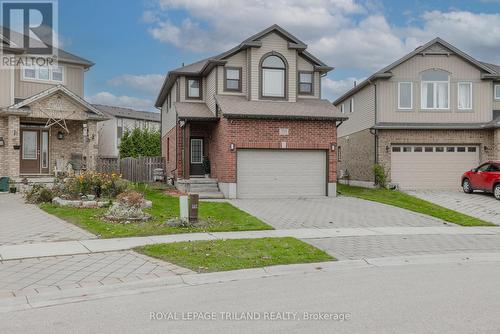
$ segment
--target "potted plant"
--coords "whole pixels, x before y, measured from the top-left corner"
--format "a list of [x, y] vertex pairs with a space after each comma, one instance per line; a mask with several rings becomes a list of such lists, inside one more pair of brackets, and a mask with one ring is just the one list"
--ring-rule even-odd
[[210, 165], [210, 161], [208, 157], [206, 156], [204, 156], [203, 159], [203, 168], [205, 176], [205, 178], [209, 178], [211, 170]]

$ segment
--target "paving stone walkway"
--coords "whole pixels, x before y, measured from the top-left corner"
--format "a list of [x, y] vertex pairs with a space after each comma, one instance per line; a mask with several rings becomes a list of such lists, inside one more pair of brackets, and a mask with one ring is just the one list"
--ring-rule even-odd
[[332, 198], [284, 199], [239, 199], [229, 201], [234, 205], [255, 216], [277, 229], [308, 228], [336, 228], [349, 227], [353, 228], [364, 227], [403, 226], [442, 226], [444, 222], [438, 219], [392, 206], [350, 197], [337, 197]]
[[487, 221], [500, 226], [500, 201], [497, 200], [490, 194], [479, 192], [475, 192], [472, 194], [466, 194], [460, 191], [410, 191], [409, 194], [450, 209]]
[[96, 236], [56, 217], [48, 214], [34, 205], [24, 203], [23, 199], [20, 195], [4, 194], [0, 194], [0, 246], [5, 245], [10, 245], [30, 243], [71, 240], [79, 240], [96, 238]]
[[166, 262], [161, 261], [130, 251], [122, 251], [118, 252], [112, 252], [48, 257], [17, 260], [0, 261], [0, 298], [40, 293], [84, 287], [89, 287], [152, 279], [161, 277], [193, 273], [192, 271]]
[[323, 239], [308, 239], [307, 242], [325, 251], [340, 260], [353, 260], [367, 258], [373, 258], [412, 255], [437, 254], [479, 252], [500, 252], [500, 235], [389, 235], [379, 236], [347, 237]]

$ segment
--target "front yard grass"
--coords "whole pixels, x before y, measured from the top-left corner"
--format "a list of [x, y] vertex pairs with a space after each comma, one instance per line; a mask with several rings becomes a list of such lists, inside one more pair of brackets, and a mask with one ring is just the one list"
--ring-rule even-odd
[[253, 268], [276, 265], [319, 262], [336, 260], [332, 256], [306, 243], [294, 238], [286, 237], [284, 238], [270, 238], [246, 239], [196, 241], [149, 245], [136, 248], [137, 252], [169, 262], [199, 272], [209, 272], [235, 270], [249, 268]]
[[101, 219], [107, 209], [86, 209], [63, 207], [51, 204], [40, 204], [42, 209], [49, 213], [85, 229], [103, 238], [125, 237], [198, 232], [240, 231], [257, 230], [268, 230], [273, 228], [251, 215], [239, 209], [228, 203], [220, 202], [199, 202], [199, 217], [209, 223], [203, 227], [172, 227], [165, 224], [167, 220], [179, 216], [179, 199], [165, 194], [160, 190], [139, 186], [138, 189], [144, 193], [146, 199], [151, 200], [153, 204], [151, 208], [143, 210], [152, 215], [152, 220], [145, 222], [136, 222], [127, 224], [107, 222]]
[[371, 189], [346, 185], [344, 184], [338, 184], [338, 190], [341, 195], [359, 198], [382, 203], [394, 206], [435, 217], [443, 220], [449, 222], [464, 226], [494, 226], [494, 224], [454, 211], [418, 198], [397, 190], [381, 189]]

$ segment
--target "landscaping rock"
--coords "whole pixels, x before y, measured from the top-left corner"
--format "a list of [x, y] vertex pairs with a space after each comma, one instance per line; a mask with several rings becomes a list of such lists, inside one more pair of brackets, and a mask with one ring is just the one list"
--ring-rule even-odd
[[57, 205], [70, 207], [81, 208], [101, 208], [106, 206], [109, 205], [109, 201], [84, 200], [67, 200], [60, 197], [57, 197], [53, 198], [52, 203]]
[[116, 221], [128, 222], [133, 221], [147, 221], [152, 217], [148, 214], [143, 212], [142, 208], [138, 207], [128, 206], [124, 204], [119, 202], [115, 202], [109, 209], [104, 217], [109, 220]]

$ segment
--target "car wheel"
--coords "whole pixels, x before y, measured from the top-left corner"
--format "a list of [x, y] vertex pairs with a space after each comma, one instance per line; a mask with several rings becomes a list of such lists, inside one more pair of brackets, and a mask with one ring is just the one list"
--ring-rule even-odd
[[473, 192], [473, 190], [470, 181], [468, 179], [464, 179], [462, 183], [462, 187], [464, 192], [465, 193], [469, 194]]
[[498, 200], [500, 200], [500, 183], [498, 184], [496, 184], [493, 191], [494, 197]]

